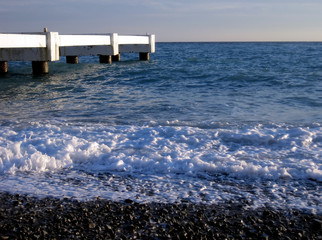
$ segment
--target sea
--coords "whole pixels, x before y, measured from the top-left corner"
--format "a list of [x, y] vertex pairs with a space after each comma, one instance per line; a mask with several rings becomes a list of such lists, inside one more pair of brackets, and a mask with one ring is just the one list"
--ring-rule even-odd
[[279, 209], [293, 209], [318, 214], [322, 214], [322, 42], [199, 42], [163, 43], [156, 43], [156, 52], [150, 55], [150, 61], [140, 61], [137, 53], [122, 54], [121, 61], [110, 64], [100, 64], [97, 56], [81, 56], [78, 64], [66, 64], [64, 56], [58, 61], [49, 63], [50, 74], [38, 76], [31, 74], [31, 62], [9, 62], [9, 73], [0, 77], [0, 191], [15, 194], [25, 194], [41, 198], [48, 197], [75, 199], [85, 201], [100, 198], [116, 201], [132, 200], [139, 203], [149, 202], [211, 204], [238, 203], [245, 209], [268, 207]]

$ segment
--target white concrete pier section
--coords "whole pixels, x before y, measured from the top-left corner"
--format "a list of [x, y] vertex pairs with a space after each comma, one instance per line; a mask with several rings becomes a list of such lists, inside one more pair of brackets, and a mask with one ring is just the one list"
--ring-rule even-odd
[[49, 73], [48, 62], [60, 60], [60, 56], [66, 56], [66, 63], [78, 63], [78, 56], [99, 56], [100, 63], [110, 63], [113, 61], [119, 61], [122, 53], [139, 53], [140, 60], [149, 60], [149, 54], [155, 52], [155, 35], [120, 35], [116, 33], [106, 34], [60, 34], [57, 32], [46, 32], [45, 28], [45, 32], [31, 33], [0, 33], [0, 73], [5, 73], [9, 71], [8, 62], [13, 61], [32, 61], [33, 73]]

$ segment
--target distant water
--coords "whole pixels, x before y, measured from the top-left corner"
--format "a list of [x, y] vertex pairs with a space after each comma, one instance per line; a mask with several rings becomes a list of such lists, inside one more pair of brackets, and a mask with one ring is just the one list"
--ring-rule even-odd
[[80, 57], [80, 65], [65, 65], [65, 59], [50, 64], [50, 74], [46, 76], [32, 76], [30, 63], [9, 62], [10, 73], [0, 77], [0, 190], [15, 193], [25, 193], [38, 196], [72, 197], [83, 200], [98, 197], [119, 201], [128, 198], [138, 202], [176, 202], [215, 203], [235, 201], [244, 203], [245, 208], [267, 206], [279, 208], [294, 208], [322, 214], [322, 43], [158, 43], [156, 53], [152, 54], [150, 62], [139, 62], [137, 54], [122, 55], [122, 61], [110, 65], [98, 64], [98, 57]]

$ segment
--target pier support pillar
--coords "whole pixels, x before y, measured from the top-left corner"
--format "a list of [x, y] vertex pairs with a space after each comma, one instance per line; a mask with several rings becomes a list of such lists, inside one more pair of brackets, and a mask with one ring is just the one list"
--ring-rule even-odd
[[66, 56], [66, 63], [73, 64], [78, 64], [79, 62], [78, 56]]
[[113, 55], [112, 57], [112, 61], [120, 61], [121, 57], [120, 53], [116, 55]]
[[6, 61], [0, 61], [0, 74], [4, 74], [8, 72], [8, 62]]
[[32, 70], [34, 74], [48, 74], [49, 72], [49, 70], [48, 61], [32, 61]]
[[100, 63], [104, 63], [111, 64], [112, 62], [112, 56], [108, 55], [99, 55], [99, 59]]
[[140, 52], [139, 55], [140, 60], [143, 61], [148, 61], [149, 59], [149, 53], [145, 52]]

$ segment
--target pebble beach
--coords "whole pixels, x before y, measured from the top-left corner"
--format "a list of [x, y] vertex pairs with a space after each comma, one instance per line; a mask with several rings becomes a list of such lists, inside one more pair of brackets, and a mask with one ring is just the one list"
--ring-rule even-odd
[[290, 209], [278, 210], [270, 208], [252, 209], [244, 210], [242, 203], [233, 202], [215, 205], [210, 205], [186, 203], [175, 204], [155, 203], [137, 203], [127, 199], [121, 202], [116, 202], [98, 198], [91, 201], [80, 201], [71, 199], [39, 198], [16, 194], [14, 195], [2, 192], [0, 196], [0, 239], [293, 239], [322, 239], [322, 216]]

